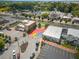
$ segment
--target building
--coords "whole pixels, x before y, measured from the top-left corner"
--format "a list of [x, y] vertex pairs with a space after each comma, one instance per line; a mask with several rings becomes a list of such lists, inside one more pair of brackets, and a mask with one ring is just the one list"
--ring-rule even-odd
[[45, 44], [47, 45], [43, 46], [41, 50], [39, 55], [38, 55], [37, 59], [75, 59], [75, 53], [72, 53], [62, 49], [63, 48], [59, 48], [49, 45]]
[[[79, 44], [79, 30], [78, 29], [68, 28], [64, 28], [62, 31], [62, 36], [61, 34], [62, 39], [66, 40], [66, 41], [71, 43], [72, 45], [76, 45], [77, 44], [78, 46]], [[64, 30], [64, 31], [63, 32], [63, 30]], [[76, 43], [76, 44], [75, 44], [75, 43]]]
[[25, 27], [23, 24], [18, 24], [17, 26], [17, 30], [24, 31]]
[[79, 47], [79, 30], [77, 29], [75, 29], [69, 28], [67, 34], [68, 35], [72, 36], [69, 38], [69, 36], [67, 40], [70, 42], [73, 42], [74, 45], [76, 43]]
[[1, 30], [0, 33], [0, 34], [4, 34]]
[[3, 19], [1, 16], [0, 19], [0, 25], [4, 24], [9, 22], [9, 20]]
[[52, 19], [58, 19], [60, 14], [60, 13], [52, 11], [49, 15], [49, 18]]
[[28, 20], [24, 20], [20, 23], [22, 24], [18, 24], [17, 27], [18, 30], [22, 30], [31, 31], [36, 28], [36, 22], [34, 21]]
[[61, 27], [49, 26], [48, 27], [43, 34], [43, 36], [45, 36], [48, 40], [52, 41], [59, 42], [61, 36], [62, 28]]
[[78, 17], [74, 17], [73, 19], [72, 17], [72, 23], [74, 23], [79, 24], [79, 18]]
[[69, 28], [65, 28], [53, 26], [48, 26], [48, 28], [44, 31], [43, 35], [43, 39], [47, 39], [46, 40], [55, 42], [60, 43], [64, 41], [62, 40], [65, 40], [69, 42], [73, 42], [73, 45], [75, 41], [77, 45], [78, 44], [79, 46], [79, 30], [77, 29]]
[[64, 19], [64, 22], [66, 20], [71, 21], [71, 17], [67, 16], [63, 16], [62, 19]]
[[74, 29], [70, 28], [68, 29], [68, 33], [66, 34], [71, 35], [72, 35], [79, 38], [79, 30], [78, 29]]
[[[46, 40], [48, 40], [47, 44], [43, 46], [37, 59], [75, 59], [75, 58], [77, 51], [74, 49], [67, 48], [61, 45], [57, 44], [58, 43], [56, 42], [60, 42], [62, 34], [63, 36], [64, 34], [66, 39], [65, 40], [69, 42], [71, 42], [73, 41], [73, 44], [77, 46], [75, 47], [79, 46], [79, 30], [70, 28], [65, 28], [52, 26], [48, 26], [48, 27], [43, 34], [43, 37], [44, 35]], [[42, 43], [47, 43], [45, 42], [47, 41], [43, 40], [44, 42]], [[69, 44], [73, 45], [71, 43]], [[52, 41], [54, 42], [49, 42]], [[62, 40], [64, 40], [63, 38]], [[56, 43], [54, 43], [55, 41]], [[61, 40], [61, 42], [62, 42], [62, 41]], [[63, 41], [63, 43], [64, 43], [64, 42]], [[49, 43], [50, 43], [50, 44], [49, 45]]]

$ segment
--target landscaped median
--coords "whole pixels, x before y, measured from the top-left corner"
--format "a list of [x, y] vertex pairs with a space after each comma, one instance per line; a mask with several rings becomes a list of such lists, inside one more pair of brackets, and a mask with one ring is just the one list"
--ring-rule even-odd
[[27, 42], [25, 43], [24, 43], [20, 46], [22, 54], [23, 53], [25, 52], [28, 45], [28, 42]]

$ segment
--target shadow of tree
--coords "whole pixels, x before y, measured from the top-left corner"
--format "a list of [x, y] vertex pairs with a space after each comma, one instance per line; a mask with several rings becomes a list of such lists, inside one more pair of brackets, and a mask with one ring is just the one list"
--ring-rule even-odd
[[3, 51], [0, 51], [0, 55], [4, 54], [3, 53]]

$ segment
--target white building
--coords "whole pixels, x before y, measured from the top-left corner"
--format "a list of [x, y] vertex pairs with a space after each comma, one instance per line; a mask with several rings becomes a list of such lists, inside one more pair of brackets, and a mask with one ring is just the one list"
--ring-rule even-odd
[[[68, 29], [63, 31], [63, 28], [61, 27], [49, 26], [48, 27], [43, 34], [43, 36], [45, 36], [47, 40], [51, 41], [60, 42], [60, 38], [61, 39], [67, 38], [65, 39], [70, 42], [70, 41], [79, 40], [79, 30], [78, 29], [68, 28], [66, 28]], [[61, 38], [62, 37], [64, 38]]]
[[73, 19], [72, 17], [72, 22], [77, 23], [75, 24], [79, 24], [79, 18], [78, 17], [74, 17]]
[[25, 27], [23, 24], [18, 24], [17, 26], [17, 30], [24, 31]]
[[48, 27], [43, 34], [45, 37], [51, 41], [59, 42], [61, 36], [62, 28], [61, 27], [49, 26]]
[[72, 35], [79, 38], [79, 30], [78, 29], [74, 29], [70, 28], [68, 29], [68, 33], [66, 34], [71, 35]]

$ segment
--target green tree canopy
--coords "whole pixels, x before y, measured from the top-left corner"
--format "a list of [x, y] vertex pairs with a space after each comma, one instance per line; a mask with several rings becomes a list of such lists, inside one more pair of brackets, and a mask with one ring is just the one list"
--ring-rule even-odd
[[3, 49], [5, 45], [4, 38], [0, 37], [0, 49]]
[[40, 16], [43, 18], [48, 18], [49, 13], [48, 15], [48, 13], [44, 13]]

